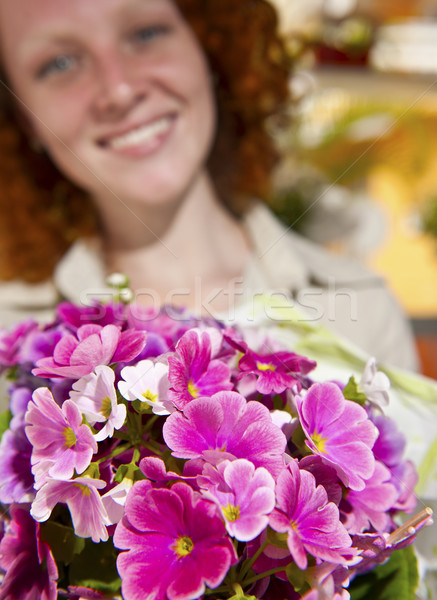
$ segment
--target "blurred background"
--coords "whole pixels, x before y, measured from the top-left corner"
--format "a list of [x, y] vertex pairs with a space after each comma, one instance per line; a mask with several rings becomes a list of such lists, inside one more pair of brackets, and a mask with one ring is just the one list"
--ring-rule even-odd
[[278, 123], [271, 123], [272, 134], [276, 135], [287, 157], [277, 175], [276, 188], [271, 200], [272, 206], [285, 222], [310, 238], [338, 252], [354, 256], [382, 274], [412, 321], [424, 373], [437, 379], [437, 0], [278, 0], [271, 0], [280, 11], [282, 29], [296, 66], [291, 86], [295, 102], [291, 108], [292, 126], [285, 129]]

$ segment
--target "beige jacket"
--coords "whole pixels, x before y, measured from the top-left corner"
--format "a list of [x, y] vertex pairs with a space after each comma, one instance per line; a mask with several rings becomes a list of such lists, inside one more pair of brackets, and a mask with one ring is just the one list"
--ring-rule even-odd
[[[241, 282], [236, 282], [243, 293], [237, 299], [240, 305], [233, 318], [244, 319], [244, 311], [241, 306], [250, 304], [251, 298], [267, 290], [288, 298], [301, 311], [304, 319], [313, 323], [320, 323], [349, 340], [382, 363], [413, 370], [417, 369], [417, 361], [412, 333], [405, 317], [396, 301], [387, 289], [382, 278], [364, 268], [360, 263], [332, 254], [288, 229], [274, 217], [264, 205], [257, 203], [246, 215], [243, 222], [254, 251]], [[51, 320], [56, 303], [63, 299], [78, 303], [89, 301], [90, 297], [98, 296], [106, 290], [103, 263], [97, 246], [81, 241], [74, 245], [59, 264], [52, 281], [37, 285], [29, 285], [14, 282], [0, 284], [0, 326], [9, 326], [27, 317], [32, 317], [40, 321]], [[229, 315], [220, 314], [215, 316], [231, 321]]]

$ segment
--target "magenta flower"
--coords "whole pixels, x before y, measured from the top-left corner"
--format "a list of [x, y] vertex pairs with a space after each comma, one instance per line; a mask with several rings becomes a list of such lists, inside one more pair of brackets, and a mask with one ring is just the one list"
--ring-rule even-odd
[[176, 348], [176, 353], [168, 358], [169, 368], [169, 378], [170, 384], [169, 397], [174, 403], [177, 408], [181, 409], [192, 400], [203, 396], [208, 397], [219, 391], [231, 390], [233, 386], [230, 380], [230, 369], [222, 360], [216, 359], [211, 360], [211, 340], [208, 332], [187, 331], [179, 341]]
[[257, 467], [264, 467], [275, 477], [284, 465], [283, 454], [287, 440], [281, 430], [273, 423], [268, 409], [260, 403], [253, 401], [248, 402], [239, 393], [231, 392], [218, 392], [208, 399], [192, 400], [185, 408], [183, 413], [175, 412], [168, 417], [163, 428], [164, 441], [173, 451], [173, 455], [179, 458], [194, 459], [201, 458], [207, 462], [217, 464], [226, 459], [247, 458]]
[[90, 464], [93, 453], [97, 452], [97, 444], [88, 425], [82, 423], [82, 416], [77, 406], [70, 400], [65, 401], [61, 409], [55, 402], [51, 393], [47, 388], [40, 388], [34, 391], [33, 400], [29, 403], [25, 418], [26, 424], [26, 434], [33, 447], [31, 458], [32, 468], [35, 478], [35, 488], [38, 489], [45, 481], [48, 476], [59, 479], [68, 480], [73, 476], [75, 470], [80, 475]]
[[101, 480], [92, 479], [88, 477], [79, 477], [70, 481], [50, 480], [42, 486], [32, 504], [31, 514], [36, 521], [42, 522], [47, 520], [56, 504], [61, 503], [67, 504], [71, 515], [75, 534], [83, 538], [91, 537], [92, 541], [96, 543], [108, 540], [108, 533], [106, 527], [110, 522], [100, 496], [97, 490], [105, 487], [106, 483]]
[[353, 534], [371, 530], [371, 526], [377, 531], [381, 533], [389, 530], [392, 521], [388, 512], [394, 505], [398, 497], [398, 493], [395, 487], [390, 483], [391, 473], [381, 462], [376, 461], [373, 476], [366, 481], [366, 485], [364, 489], [359, 491], [351, 490], [348, 492], [340, 507], [344, 518], [343, 523], [350, 534]]
[[29, 599], [48, 600], [57, 600], [57, 588], [56, 581], [58, 577], [57, 567], [49, 546], [41, 540], [39, 524], [32, 519], [26, 507], [21, 507], [17, 505], [13, 505], [10, 510], [12, 519], [7, 531], [0, 544], [0, 568], [6, 572], [1, 585], [0, 594], [0, 600], [25, 600]]
[[33, 369], [32, 373], [37, 376], [49, 378], [71, 378], [78, 379], [90, 373], [99, 365], [107, 365], [118, 362], [127, 362], [138, 356], [146, 344], [146, 332], [127, 330], [122, 332], [119, 327], [111, 324], [105, 326], [93, 325], [88, 324], [81, 327], [77, 330], [77, 335], [67, 334], [61, 339], [55, 347], [53, 357], [44, 358], [36, 362], [37, 368]]
[[224, 461], [217, 466], [217, 470], [209, 464], [205, 465], [202, 476], [197, 478], [198, 485], [205, 490], [204, 496], [214, 501], [218, 506], [223, 516], [228, 533], [240, 541], [250, 541], [259, 535], [268, 525], [268, 517], [275, 505], [275, 483], [273, 478], [267, 470], [261, 467], [256, 469], [250, 461], [243, 459], [238, 459], [232, 462]]
[[147, 480], [135, 483], [128, 495], [123, 520], [117, 525], [114, 536], [114, 546], [128, 552], [122, 552], [117, 559], [117, 567], [122, 579], [122, 592], [125, 600], [137, 600], [142, 597], [151, 600], [194, 600], [203, 595], [206, 586], [213, 589], [220, 585], [231, 565], [238, 561], [231, 541], [213, 503], [203, 498], [184, 483], [175, 483], [171, 489], [153, 489]]
[[291, 352], [283, 351], [267, 354], [257, 354], [248, 348], [239, 362], [239, 367], [244, 375], [251, 374], [257, 376], [256, 388], [258, 392], [262, 394], [281, 393], [287, 389], [297, 385], [299, 391], [302, 387], [301, 382], [303, 376], [310, 372], [316, 366], [315, 362]]
[[304, 470], [299, 469], [297, 460], [293, 460], [281, 473], [277, 480], [276, 491], [277, 507], [271, 514], [269, 524], [275, 531], [288, 534], [287, 541], [288, 548], [299, 569], [306, 569], [308, 564], [307, 552], [316, 558], [339, 564], [345, 562], [345, 553], [350, 554], [352, 541], [346, 530], [340, 521], [338, 509], [336, 505], [328, 501], [325, 489], [321, 486], [316, 487], [315, 480], [312, 474]]
[[333, 466], [342, 482], [348, 487], [355, 490], [364, 490], [366, 480], [372, 476], [375, 466], [375, 461], [372, 449], [378, 434], [377, 429], [369, 419], [365, 409], [356, 403], [345, 399], [339, 387], [333, 383], [328, 382], [313, 384], [303, 396], [296, 398], [301, 425], [307, 438], [306, 444], [314, 453], [319, 455], [326, 464]]

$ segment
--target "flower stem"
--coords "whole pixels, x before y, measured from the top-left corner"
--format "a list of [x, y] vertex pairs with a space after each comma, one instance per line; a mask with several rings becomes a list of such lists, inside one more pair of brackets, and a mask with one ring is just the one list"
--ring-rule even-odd
[[244, 563], [242, 569], [240, 573], [240, 578], [243, 579], [256, 561], [259, 557], [269, 545], [269, 542], [266, 540], [260, 547], [254, 555], [249, 560]]
[[118, 446], [107, 455], [95, 461], [96, 464], [100, 464], [125, 452], [131, 448], [131, 444], [128, 444], [124, 445], [120, 445]]
[[278, 567], [252, 577], [242, 582], [241, 585], [244, 587], [253, 583], [254, 583], [259, 580], [270, 576], [271, 575], [278, 573], [285, 570], [284, 566], [280, 567]]

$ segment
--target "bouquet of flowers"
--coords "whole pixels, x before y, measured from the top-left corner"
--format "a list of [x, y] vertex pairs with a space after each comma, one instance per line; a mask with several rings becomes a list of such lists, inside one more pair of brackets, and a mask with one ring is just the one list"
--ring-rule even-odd
[[196, 319], [177, 309], [154, 312], [126, 303], [114, 302], [86, 307], [60, 303], [55, 321], [42, 327], [31, 319], [0, 335], [0, 366], [9, 378], [10, 410], [2, 416], [0, 454], [0, 501], [3, 505], [0, 550], [0, 567], [3, 573], [0, 599], [121, 598], [127, 600], [262, 599], [330, 599], [363, 598], [372, 585], [372, 598], [378, 598], [378, 584], [397, 598], [413, 598], [417, 579], [411, 545], [418, 530], [432, 519], [427, 508], [399, 526], [398, 514], [417, 510], [414, 488], [417, 478], [412, 462], [403, 458], [405, 437], [382, 411], [389, 395], [386, 378], [370, 361], [360, 382], [312, 381], [314, 361], [282, 348], [267, 338], [255, 346], [240, 331], [210, 319]]

